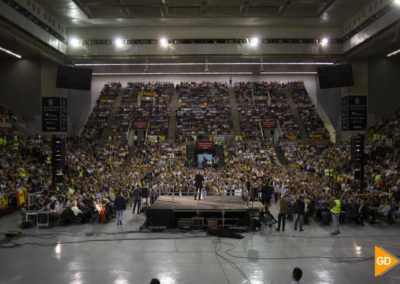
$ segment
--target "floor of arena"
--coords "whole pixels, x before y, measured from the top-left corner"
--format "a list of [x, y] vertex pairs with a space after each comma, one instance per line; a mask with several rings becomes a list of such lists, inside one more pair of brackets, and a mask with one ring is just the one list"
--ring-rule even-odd
[[[178, 231], [163, 233], [145, 233], [137, 231], [146, 218], [142, 215], [132, 215], [129, 209], [125, 211], [123, 228], [116, 225], [115, 219], [106, 225], [98, 224], [91, 224], [45, 229], [27, 229], [19, 239], [14, 240], [14, 248], [3, 248], [0, 253], [1, 277], [0, 283], [70, 283], [74, 284], [87, 283], [114, 283], [118, 284], [131, 283], [137, 284], [148, 283], [152, 277], [160, 278], [162, 284], [185, 283], [249, 283], [253, 284], [270, 283], [291, 283], [291, 272], [294, 267], [300, 267], [303, 271], [302, 283], [400, 283], [400, 269], [394, 269], [381, 278], [374, 279], [373, 272], [374, 263], [373, 259], [374, 245], [379, 245], [394, 254], [400, 255], [398, 225], [387, 226], [379, 225], [359, 227], [354, 225], [342, 225], [342, 235], [330, 237], [331, 228], [314, 223], [304, 227], [304, 232], [293, 231], [293, 222], [287, 222], [286, 232], [265, 232], [245, 233], [242, 240], [211, 237], [200, 231], [195, 231], [184, 233]], [[0, 219], [0, 233], [17, 230], [16, 224], [20, 215], [16, 213]]]

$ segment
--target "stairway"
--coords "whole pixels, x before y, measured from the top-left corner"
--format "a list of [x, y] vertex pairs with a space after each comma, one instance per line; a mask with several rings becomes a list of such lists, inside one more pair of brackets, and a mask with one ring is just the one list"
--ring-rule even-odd
[[116, 123], [116, 119], [115, 116], [119, 109], [121, 105], [122, 99], [122, 92], [120, 91], [113, 105], [113, 107], [107, 120], [107, 127], [105, 127], [102, 131], [100, 138], [101, 141], [107, 141], [109, 136], [111, 135], [111, 130], [112, 126]]
[[233, 127], [233, 134], [236, 135], [240, 135], [240, 122], [239, 118], [238, 105], [236, 99], [236, 98], [233, 87], [229, 87], [229, 98], [230, 102], [232, 119]]
[[309, 138], [299, 113], [297, 109], [297, 107], [292, 97], [291, 96], [288, 88], [285, 88], [284, 90], [289, 106], [294, 117], [295, 123], [298, 125], [300, 133], [300, 138], [303, 139], [307, 139]]
[[286, 158], [283, 150], [281, 146], [277, 145], [276, 146], [275, 144], [274, 149], [276, 153], [277, 157], [281, 164], [286, 165], [288, 164], [288, 162]]
[[179, 106], [178, 101], [178, 93], [174, 87], [173, 90], [170, 105], [169, 123], [168, 130], [168, 140], [171, 142], [175, 140], [176, 136], [176, 128], [177, 124], [176, 115], [176, 110], [177, 110]]

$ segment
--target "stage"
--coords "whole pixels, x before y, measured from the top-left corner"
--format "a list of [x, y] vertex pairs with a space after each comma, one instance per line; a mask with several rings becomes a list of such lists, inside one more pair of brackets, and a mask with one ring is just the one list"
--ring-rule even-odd
[[212, 219], [218, 221], [219, 226], [238, 226], [243, 227], [250, 226], [251, 218], [258, 217], [258, 213], [263, 206], [261, 202], [257, 201], [251, 201], [246, 204], [240, 196], [206, 196], [201, 200], [194, 200], [193, 196], [174, 196], [166, 195], [164, 196], [159, 196], [157, 200], [147, 209], [146, 216], [147, 218], [146, 223], [147, 227], [155, 227], [175, 228], [182, 227], [184, 223], [186, 227], [190, 227], [189, 222], [194, 227], [201, 229], [206, 228], [209, 220]]

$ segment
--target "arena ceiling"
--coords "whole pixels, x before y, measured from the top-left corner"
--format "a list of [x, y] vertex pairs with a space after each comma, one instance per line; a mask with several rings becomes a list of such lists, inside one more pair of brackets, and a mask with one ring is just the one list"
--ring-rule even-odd
[[[83, 40], [109, 40], [107, 44], [86, 45], [79, 49], [68, 48], [68, 54], [53, 54], [53, 50], [47, 51], [45, 47], [36, 48], [40, 43], [26, 38], [18, 43], [15, 36], [16, 32], [10, 20], [0, 31], [0, 37], [6, 40], [4, 45], [15, 49], [24, 55], [32, 52], [28, 47], [36, 46], [32, 55], [50, 54], [59, 61], [70, 58], [73, 63], [90, 61], [103, 62], [122, 62], [127, 60], [145, 62], [149, 57], [149, 61], [199, 62], [238, 61], [252, 62], [269, 61], [296, 61], [341, 60], [349, 54], [356, 57], [381, 56], [399, 47], [399, 37], [400, 23], [388, 25], [381, 31], [381, 35], [369, 39], [346, 55], [339, 52], [324, 52], [318, 44], [317, 37], [327, 31], [334, 34], [331, 38], [340, 40], [330, 46], [339, 47], [345, 36], [353, 31], [360, 32], [359, 26], [375, 17], [374, 11], [394, 0], [36, 0], [40, 5], [66, 27], [64, 31], [64, 44], [69, 44], [69, 37], [78, 35]], [[172, 39], [211, 38], [228, 38], [241, 39], [246, 36], [254, 35], [267, 40], [271, 33], [276, 40], [296, 38], [317, 40], [315, 44], [308, 44], [310, 50], [305, 52], [301, 48], [307, 49], [307, 44], [292, 44], [292, 52], [281, 49], [290, 45], [281, 42], [275, 45], [264, 42], [259, 50], [251, 50], [242, 44], [222, 46], [224, 52], [216, 50], [223, 45], [181, 44], [172, 42]], [[115, 47], [113, 41], [117, 35], [127, 40], [140, 39], [158, 40], [165, 32], [174, 46], [166, 50], [156, 44], [143, 45], [145, 52], [140, 52], [141, 44], [129, 43], [121, 49]], [[34, 0], [16, 0], [21, 3], [30, 3]], [[242, 47], [240, 52], [236, 52], [237, 46]], [[229, 53], [227, 47], [235, 49]], [[228, 26], [230, 33], [225, 32]]]
[[105, 26], [146, 25], [213, 25], [241, 25], [245, 26], [260, 25], [292, 25], [313, 26], [317, 25], [334, 26], [340, 26], [358, 11], [368, 4], [369, 0], [234, 0], [37, 0], [40, 4], [59, 17], [68, 26], [82, 26], [101, 25]]

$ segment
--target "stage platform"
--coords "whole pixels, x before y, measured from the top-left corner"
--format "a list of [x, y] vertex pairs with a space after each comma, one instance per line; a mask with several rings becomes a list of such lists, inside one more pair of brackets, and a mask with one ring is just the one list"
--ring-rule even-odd
[[263, 206], [261, 202], [257, 201], [251, 201], [246, 204], [240, 196], [206, 196], [201, 200], [194, 200], [193, 196], [160, 196], [147, 210], [146, 216], [147, 218], [146, 226], [164, 226], [168, 228], [176, 228], [185, 221], [188, 222], [191, 220], [200, 224], [199, 226], [206, 226], [208, 219], [216, 219], [219, 224], [234, 226], [250, 226], [251, 217], [258, 216], [258, 213]]

